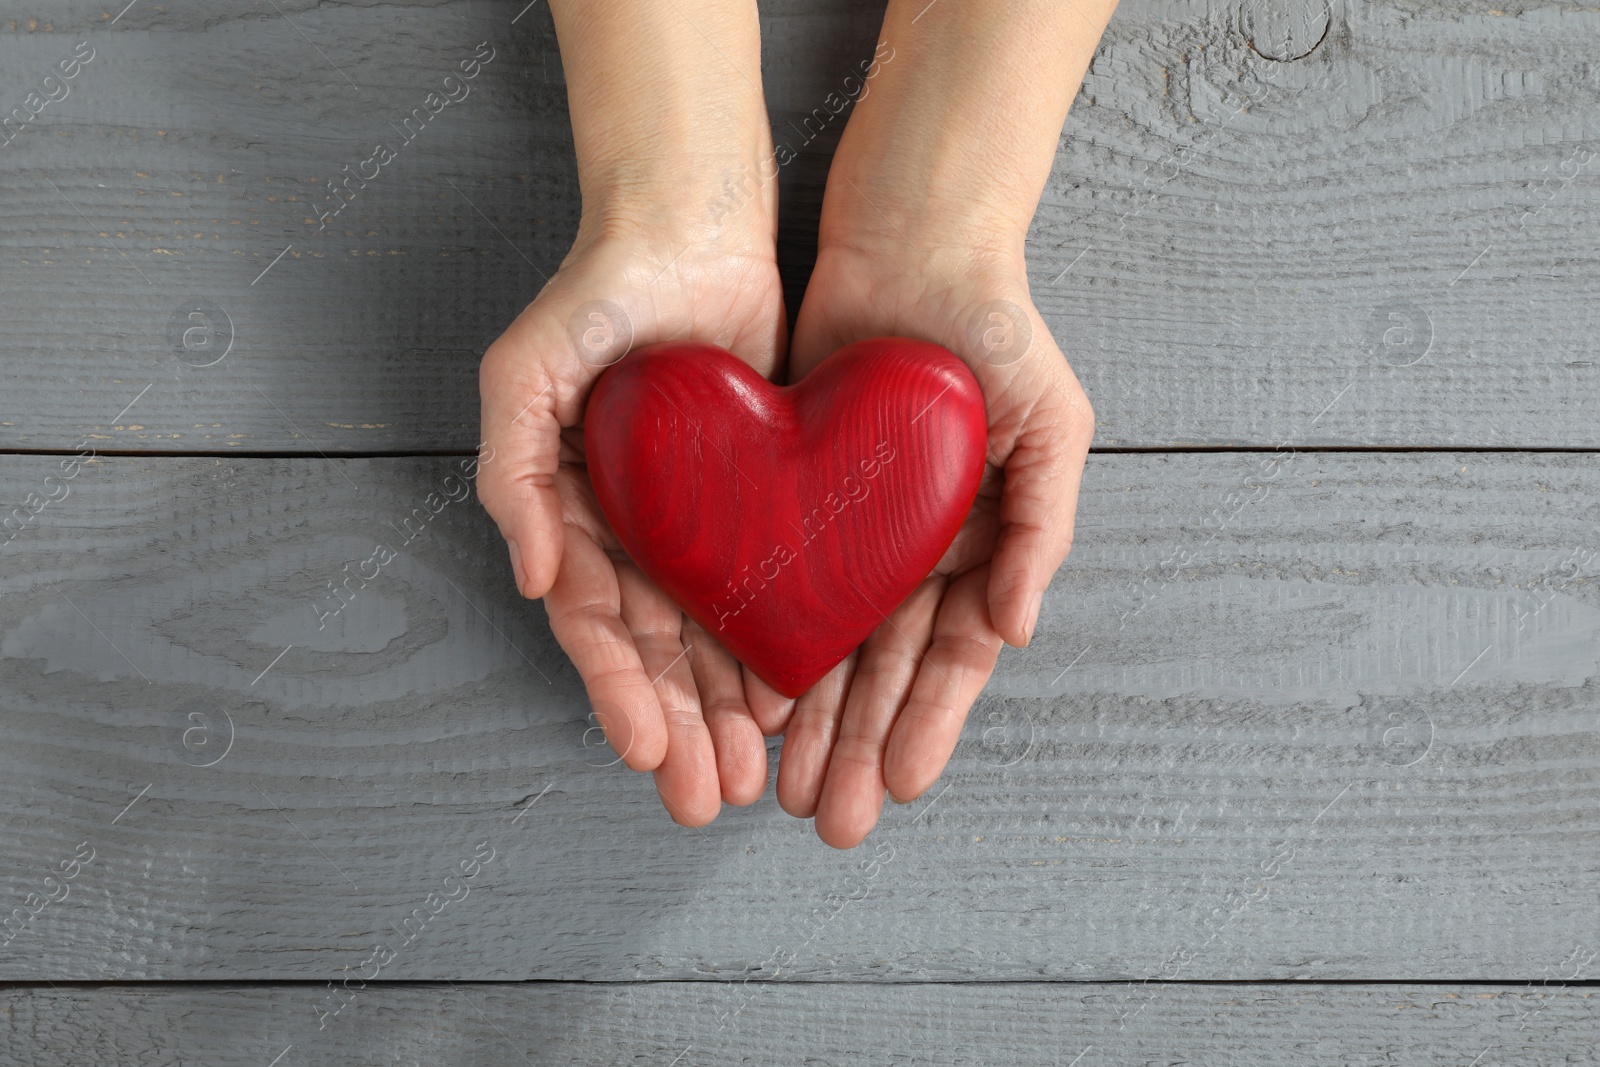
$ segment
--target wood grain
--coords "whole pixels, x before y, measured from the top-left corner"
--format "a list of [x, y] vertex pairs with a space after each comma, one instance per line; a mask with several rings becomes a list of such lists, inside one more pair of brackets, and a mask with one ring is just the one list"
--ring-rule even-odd
[[[746, 976], [857, 981], [1096, 979], [1541, 979], [1577, 951], [1599, 948], [1600, 860], [1600, 605], [1595, 562], [1600, 473], [1587, 455], [1262, 453], [1092, 456], [1074, 553], [1052, 586], [1032, 648], [1005, 653], [943, 780], [852, 853], [832, 853], [767, 797], [699, 832], [670, 824], [647, 778], [606, 766], [576, 678], [549, 636], [540, 607], [517, 599], [494, 529], [472, 501], [456, 501], [461, 460], [103, 458], [87, 464], [0, 553], [0, 914], [25, 907], [25, 927], [0, 948], [0, 978], [9, 979], [329, 979], [357, 973], [382, 940], [396, 953], [382, 979], [723, 979]], [[0, 473], [4, 501], [44, 491], [57, 457], [16, 457]], [[95, 852], [58, 903], [38, 903], [81, 842]], [[494, 852], [463, 899], [459, 879], [480, 845]]]
[[[1583, 415], [1600, 397], [1593, 342], [1600, 315], [1583, 293], [1600, 257], [1600, 128], [1592, 120], [1600, 94], [1589, 59], [1600, 39], [1600, 12], [1552, 3], [1502, 7], [1428, 0], [1385, 2], [1194, 3], [1179, 1], [1120, 8], [1075, 107], [1031, 239], [1036, 296], [1100, 414], [1100, 445], [1291, 444], [1595, 447], [1595, 423]], [[1261, 54], [1257, 21], [1274, 44]]]
[[1006, 1064], [1018, 1067], [1105, 1067], [1133, 1063], [1297, 1064], [1312, 1067], [1381, 1063], [1514, 1065], [1593, 1064], [1600, 1031], [1593, 987], [1448, 985], [1399, 986], [1086, 984], [1067, 983], [851, 986], [820, 984], [660, 983], [643, 984], [375, 985], [356, 995], [344, 1012], [317, 1030], [316, 986], [6, 989], [0, 997], [9, 1025], [0, 1042], [9, 1059], [45, 1067], [96, 1061], [152, 1063], [203, 1063], [220, 1067], [290, 1067], [329, 1062], [407, 1067], [443, 1063], [485, 1065], [737, 1064], [799, 1062], [811, 1064]]
[[[66, 0], [46, 18], [0, 23], [0, 107], [15, 108], [80, 38], [97, 48], [71, 92], [0, 152], [7, 206], [0, 223], [0, 283], [9, 308], [0, 353], [0, 448], [69, 449], [86, 440], [108, 450], [355, 452], [471, 451], [477, 440], [476, 360], [555, 269], [577, 222], [577, 193], [558, 54], [546, 6], [511, 2], [311, 3], [136, 6], [120, 18], [84, 0]], [[1592, 57], [1600, 40], [1600, 13], [1554, 2], [1503, 6], [1435, 0], [1276, 4], [1223, 0], [1127, 0], [1118, 12], [1070, 119], [1029, 243], [1035, 297], [1096, 404], [1102, 445], [1153, 447], [1187, 443], [1597, 447], [1593, 282], [1600, 253], [1600, 186], [1584, 154], [1600, 146]], [[764, 2], [764, 80], [776, 136], [799, 154], [781, 172], [783, 263], [791, 309], [803, 292], [827, 162], [845, 118], [814, 115], [875, 44], [880, 4]], [[498, 50], [462, 103], [448, 107], [319, 235], [315, 212], [346, 165], [356, 168], [482, 40]]]

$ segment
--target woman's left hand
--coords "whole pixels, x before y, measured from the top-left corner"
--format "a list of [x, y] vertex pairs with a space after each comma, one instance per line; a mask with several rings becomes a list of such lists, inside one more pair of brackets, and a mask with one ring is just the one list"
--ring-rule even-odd
[[990, 257], [948, 258], [941, 269], [906, 242], [889, 242], [889, 248], [826, 247], [820, 251], [790, 346], [790, 379], [798, 380], [838, 347], [873, 336], [896, 335], [931, 340], [953, 351], [972, 368], [985, 394], [989, 426], [988, 464], [976, 503], [947, 553], [932, 573], [853, 655], [778, 716], [753, 708], [766, 733], [785, 732], [777, 789], [781, 806], [796, 817], [815, 816], [817, 833], [827, 844], [846, 849], [862, 841], [879, 818], [885, 791], [902, 804], [919, 796], [937, 779], [953, 752], [968, 711], [992, 671], [1003, 642], [1022, 647], [1031, 639], [1045, 588], [1070, 548], [1078, 487], [1095, 421], [1087, 398], [1027, 295], [1025, 274]]

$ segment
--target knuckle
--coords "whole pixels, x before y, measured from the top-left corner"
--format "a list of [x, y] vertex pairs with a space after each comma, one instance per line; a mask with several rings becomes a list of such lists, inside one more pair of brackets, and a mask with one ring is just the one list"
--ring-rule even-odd
[[875, 773], [881, 773], [882, 743], [873, 738], [851, 732], [842, 734], [829, 757], [830, 763], [860, 768]]
[[480, 380], [496, 380], [518, 361], [521, 351], [503, 334], [487, 346], [479, 364]]
[[481, 467], [476, 480], [476, 491], [480, 504], [497, 522], [514, 517], [515, 510], [512, 506], [512, 487], [506, 476], [500, 472], [490, 472]]
[[640, 716], [637, 708], [644, 700], [657, 701], [656, 694], [628, 663], [611, 662], [603, 664], [588, 663], [582, 673], [585, 684], [593, 699], [610, 699], [617, 707], [617, 718], [631, 723]]
[[908, 657], [915, 655], [908, 642], [901, 642], [905, 647], [893, 647], [875, 646], [862, 648], [855, 671], [857, 680], [856, 684], [861, 684], [870, 678], [892, 678], [905, 673], [912, 662]]
[[1096, 426], [1097, 420], [1092, 403], [1085, 392], [1080, 387], [1076, 389], [1076, 398], [1077, 407], [1083, 421], [1084, 428], [1091, 436]]
[[720, 721], [737, 720], [750, 717], [749, 710], [741, 699], [726, 695], [719, 695], [712, 697], [702, 696], [702, 713], [707, 720], [716, 719]]
[[930, 660], [936, 651], [941, 659], [960, 670], [987, 670], [997, 657], [1001, 642], [998, 634], [977, 636], [969, 633], [939, 635], [934, 642], [934, 648], [930, 650]]
[[1079, 383], [1070, 375], [1060, 390], [1068, 405], [1065, 413], [1068, 433], [1075, 437], [1086, 439], [1093, 436], [1096, 424], [1096, 415], [1091, 402]]
[[679, 692], [670, 693], [663, 709], [663, 718], [669, 732], [681, 738], [696, 739], [705, 726], [700, 709], [686, 694]]

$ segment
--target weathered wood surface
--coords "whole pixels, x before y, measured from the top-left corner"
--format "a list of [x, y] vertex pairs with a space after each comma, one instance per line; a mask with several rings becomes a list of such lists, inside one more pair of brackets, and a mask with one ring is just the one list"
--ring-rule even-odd
[[1600, 1035], [1596, 988], [1538, 984], [1515, 986], [1086, 985], [1062, 983], [856, 986], [702, 982], [629, 984], [427, 985], [376, 984], [356, 992], [338, 1017], [319, 1017], [318, 986], [12, 988], [0, 992], [9, 1027], [0, 1037], [0, 1055], [39, 1067], [100, 1062], [257, 1067], [336, 1063], [415, 1067], [425, 1064], [732, 1065], [755, 1063], [1012, 1065], [1016, 1067], [1120, 1067], [1127, 1064], [1246, 1064], [1345, 1067], [1352, 1064], [1467, 1065], [1595, 1064]]
[[[475, 445], [477, 355], [555, 268], [576, 223], [576, 190], [558, 54], [546, 6], [521, 0], [338, 4], [220, 0], [202, 6], [138, 4], [118, 17], [96, 2], [64, 0], [41, 17], [0, 23], [0, 107], [17, 108], [80, 38], [96, 49], [70, 90], [0, 152], [0, 286], [7, 304], [0, 347], [0, 447], [60, 449], [87, 438], [107, 450], [468, 451]], [[1600, 444], [1594, 286], [1600, 252], [1596, 54], [1600, 13], [1567, 3], [1125, 0], [1077, 103], [1030, 242], [1035, 293], [1098, 408], [1101, 445], [1304, 443], [1593, 447]], [[808, 141], [797, 126], [873, 47], [881, 5], [787, 0], [764, 3], [765, 75], [776, 135], [801, 154], [782, 174], [784, 259], [792, 303], [800, 294], [835, 127]], [[446, 109], [319, 235], [315, 211], [334, 202], [326, 184], [361, 162], [484, 39], [497, 50], [465, 100]]]
[[1244, 3], [1180, 1], [1120, 11], [1071, 118], [1053, 184], [1034, 226], [1036, 292], [1101, 414], [1100, 444], [1231, 443], [1589, 446], [1599, 443], [1600, 362], [1595, 357], [1600, 311], [1588, 296], [1600, 262], [1600, 89], [1591, 64], [1600, 40], [1600, 12], [1563, 3], [1493, 4], [1438, 0], [1250, 0]]
[[[666, 979], [763, 977], [863, 981], [1203, 978], [1539, 980], [1574, 954], [1600, 949], [1600, 598], [1595, 565], [1600, 471], [1587, 455], [1266, 453], [1092, 456], [1076, 550], [1053, 584], [1033, 648], [1005, 653], [943, 781], [850, 854], [832, 853], [768, 797], [698, 832], [670, 824], [647, 778], [608, 766], [609, 752], [584, 746], [586, 704], [536, 605], [517, 600], [492, 525], [449, 477], [461, 460], [114, 458], [92, 462], [0, 554], [0, 913], [24, 912], [0, 953], [0, 979], [326, 979], [359, 973], [381, 941], [393, 951], [382, 979]], [[58, 457], [14, 457], [0, 475], [6, 501], [45, 491]], [[397, 552], [339, 613], [326, 583], [361, 570], [381, 542]]]

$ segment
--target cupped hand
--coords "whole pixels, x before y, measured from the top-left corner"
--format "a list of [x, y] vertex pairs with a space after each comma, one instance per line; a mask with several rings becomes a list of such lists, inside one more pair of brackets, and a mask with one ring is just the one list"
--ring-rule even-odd
[[989, 424], [988, 463], [975, 505], [951, 547], [932, 573], [848, 660], [797, 701], [787, 719], [756, 707], [764, 731], [785, 730], [777, 795], [786, 812], [815, 819], [816, 832], [828, 844], [845, 849], [860, 843], [878, 820], [886, 792], [902, 804], [920, 796], [940, 775], [954, 750], [968, 711], [991, 673], [1003, 642], [1022, 647], [1030, 641], [1046, 586], [1070, 548], [1079, 482], [1095, 424], [1090, 403], [1029, 297], [1025, 271], [1018, 256], [932, 249], [926, 254], [899, 238], [878, 243], [834, 244], [820, 250], [790, 345], [789, 378], [796, 381], [840, 346], [869, 337], [895, 335], [931, 340], [953, 351], [971, 367], [984, 392]]
[[518, 588], [525, 597], [544, 599], [552, 631], [583, 677], [595, 715], [620, 758], [633, 770], [653, 770], [662, 801], [676, 822], [699, 827], [715, 818], [722, 802], [752, 804], [767, 783], [765, 743], [748, 707], [784, 707], [775, 694], [748, 673], [653, 584], [626, 556], [596, 505], [584, 460], [581, 424], [590, 387], [606, 367], [633, 347], [665, 340], [700, 340], [723, 346], [770, 378], [783, 359], [785, 324], [782, 295], [770, 241], [726, 246], [713, 239], [680, 239], [614, 225], [589, 238], [584, 234], [545, 288], [489, 348], [479, 370], [485, 454], [478, 478], [479, 496], [507, 542]]

